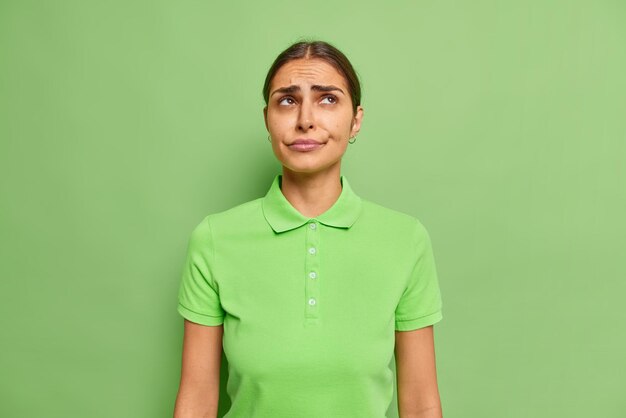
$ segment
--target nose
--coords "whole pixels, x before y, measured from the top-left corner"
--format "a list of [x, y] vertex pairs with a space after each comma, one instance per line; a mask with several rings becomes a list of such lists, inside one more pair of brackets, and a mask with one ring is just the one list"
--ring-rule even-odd
[[308, 130], [314, 128], [314, 118], [312, 106], [308, 103], [305, 100], [300, 107], [297, 124], [297, 130], [305, 132]]

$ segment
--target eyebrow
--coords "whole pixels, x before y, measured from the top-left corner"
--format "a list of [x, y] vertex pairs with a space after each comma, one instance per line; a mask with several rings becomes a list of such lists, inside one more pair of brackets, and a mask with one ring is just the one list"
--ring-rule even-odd
[[[336, 86], [332, 85], [312, 85], [311, 88], [312, 91], [319, 91], [323, 92], [338, 91], [345, 95], [342, 89]], [[279, 88], [273, 91], [270, 96], [271, 96], [277, 93], [284, 93], [289, 94], [301, 91], [300, 87], [296, 85], [291, 85], [291, 86]]]

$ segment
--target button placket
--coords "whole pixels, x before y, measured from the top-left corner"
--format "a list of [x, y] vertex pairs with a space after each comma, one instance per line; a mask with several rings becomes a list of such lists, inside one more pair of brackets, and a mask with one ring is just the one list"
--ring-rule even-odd
[[306, 238], [305, 247], [306, 255], [304, 280], [305, 280], [305, 315], [306, 319], [319, 318], [320, 301], [319, 298], [320, 294], [319, 290], [320, 244], [320, 224], [314, 219], [309, 221], [306, 230]]

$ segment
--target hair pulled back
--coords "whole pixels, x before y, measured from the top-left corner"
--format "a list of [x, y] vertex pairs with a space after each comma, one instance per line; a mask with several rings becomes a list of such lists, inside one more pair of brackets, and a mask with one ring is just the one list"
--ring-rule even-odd
[[268, 103], [271, 83], [276, 73], [282, 66], [291, 61], [299, 59], [321, 59], [335, 68], [345, 79], [352, 102], [354, 115], [361, 101], [361, 89], [358, 77], [351, 63], [343, 53], [331, 44], [323, 41], [300, 41], [291, 45], [279, 54], [271, 66], [267, 74], [263, 88], [263, 96], [266, 106]]

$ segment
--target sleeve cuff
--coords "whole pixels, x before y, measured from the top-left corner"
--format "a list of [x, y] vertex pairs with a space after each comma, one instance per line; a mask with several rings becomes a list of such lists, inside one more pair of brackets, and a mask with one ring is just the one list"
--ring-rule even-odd
[[431, 314], [418, 318], [406, 320], [395, 320], [395, 331], [408, 331], [417, 329], [432, 325], [438, 322], [443, 318], [441, 309]]
[[189, 321], [203, 325], [211, 326], [215, 326], [223, 324], [224, 316], [212, 316], [198, 313], [190, 310], [182, 305], [183, 304], [178, 303], [177, 312], [182, 316]]

